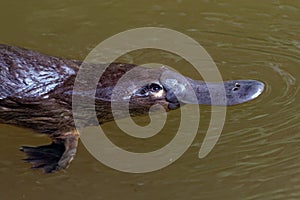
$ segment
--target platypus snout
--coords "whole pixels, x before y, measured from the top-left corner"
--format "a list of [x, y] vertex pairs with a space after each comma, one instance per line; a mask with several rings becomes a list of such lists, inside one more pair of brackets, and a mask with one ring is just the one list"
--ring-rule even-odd
[[223, 106], [240, 104], [254, 99], [262, 93], [264, 89], [264, 83], [256, 80], [233, 80], [222, 82], [211, 82], [197, 81], [183, 76], [177, 73], [172, 71], [166, 70], [162, 75], [160, 79], [163, 85], [166, 90], [166, 98], [172, 105], [176, 105], [176, 103], [193, 104], [216, 105]]

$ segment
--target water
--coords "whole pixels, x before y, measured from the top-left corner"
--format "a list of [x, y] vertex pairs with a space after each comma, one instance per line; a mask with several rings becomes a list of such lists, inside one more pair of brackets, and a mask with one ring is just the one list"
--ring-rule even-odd
[[[47, 2], [32, 0], [16, 2], [10, 1], [0, 3], [0, 22], [1, 26], [0, 42], [30, 48], [52, 55], [82, 60], [92, 48], [108, 37], [127, 29], [146, 26], [154, 26], [170, 28], [189, 35], [205, 47], [217, 64], [225, 80], [234, 79], [255, 79], [263, 81], [266, 85], [266, 91], [257, 100], [241, 105], [228, 107], [226, 122], [221, 137], [212, 152], [201, 161], [197, 156], [206, 131], [210, 115], [209, 107], [201, 106], [201, 121], [198, 134], [193, 144], [183, 156], [173, 164], [161, 170], [145, 174], [129, 174], [116, 171], [105, 166], [92, 157], [80, 142], [76, 158], [67, 171], [51, 174], [43, 174], [39, 171], [30, 170], [28, 164], [24, 164], [21, 160], [25, 156], [17, 149], [22, 145], [39, 145], [48, 143], [49, 139], [28, 130], [0, 124], [0, 174], [1, 178], [0, 189], [1, 199], [160, 199], [300, 199], [300, 168], [299, 145], [300, 141], [299, 112], [299, 85], [300, 44], [299, 40], [300, 28], [300, 3], [295, 1], [233, 1], [208, 0], [196, 1], [149, 1], [141, 3], [133, 0], [104, 2], [93, 0], [86, 2], [64, 0]], [[177, 127], [166, 127], [164, 134], [153, 141], [138, 141], [121, 136], [112, 122], [104, 126], [115, 142], [128, 149], [135, 149], [144, 144], [145, 149], [153, 149], [170, 141]], [[131, 61], [142, 60], [150, 55], [139, 54], [124, 59]], [[180, 115], [179, 110], [169, 114], [173, 123], [177, 123]], [[193, 77], [193, 72], [188, 70], [183, 72]], [[183, 62], [178, 61], [176, 66], [180, 67]], [[141, 124], [145, 119], [139, 118]], [[155, 58], [160, 58], [156, 53]]]

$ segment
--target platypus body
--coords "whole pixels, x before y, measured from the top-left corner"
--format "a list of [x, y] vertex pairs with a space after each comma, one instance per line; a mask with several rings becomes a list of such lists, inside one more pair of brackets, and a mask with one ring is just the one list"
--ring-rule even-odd
[[[167, 111], [176, 109], [185, 104], [234, 105], [249, 101], [260, 95], [264, 88], [264, 83], [254, 80], [235, 80], [218, 83], [207, 83], [184, 77], [189, 86], [182, 80], [184, 76], [165, 68], [146, 68], [131, 64], [119, 63], [110, 63], [100, 78], [95, 92], [84, 91], [79, 93], [73, 92], [74, 83], [80, 67], [85, 65], [82, 61], [63, 59], [42, 54], [38, 52], [7, 45], [0, 45], [0, 123], [10, 124], [31, 129], [38, 133], [48, 134], [52, 140], [52, 144], [36, 147], [24, 147], [20, 149], [27, 154], [26, 161], [31, 163], [33, 168], [41, 168], [47, 173], [68, 167], [76, 152], [79, 134], [75, 127], [72, 110], [72, 97], [77, 95], [84, 96], [94, 95], [95, 103], [95, 109], [99, 124], [114, 120], [111, 110], [112, 92], [115, 86], [125, 73], [133, 70], [134, 76], [124, 86], [124, 90], [120, 92], [116, 101], [124, 101], [129, 99], [131, 116], [146, 115], [154, 104], [159, 104]], [[209, 91], [218, 91], [220, 87], [225, 88], [226, 95], [222, 101], [212, 101]], [[89, 123], [87, 119], [83, 127], [93, 125]], [[191, 91], [196, 95], [196, 99], [190, 96]]]

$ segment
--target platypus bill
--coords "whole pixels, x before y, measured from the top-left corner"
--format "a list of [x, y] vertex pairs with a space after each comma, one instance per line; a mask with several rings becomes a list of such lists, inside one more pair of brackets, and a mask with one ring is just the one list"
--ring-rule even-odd
[[[33, 51], [12, 46], [0, 45], [0, 123], [10, 124], [31, 129], [38, 133], [48, 134], [52, 140], [52, 144], [35, 147], [22, 146], [21, 150], [27, 154], [26, 161], [32, 164], [32, 168], [41, 168], [47, 173], [68, 167], [76, 152], [79, 135], [74, 124], [72, 112], [72, 103], [73, 87], [77, 73], [82, 62], [80, 61], [63, 59], [46, 55]], [[235, 105], [249, 101], [260, 95], [264, 89], [264, 83], [254, 80], [235, 80], [218, 83], [207, 83], [186, 78], [191, 87], [187, 86], [181, 82], [183, 76], [165, 68], [154, 69], [139, 67], [133, 64], [111, 63], [103, 74], [97, 85], [95, 99], [95, 106], [98, 120], [100, 124], [114, 120], [111, 111], [111, 99], [112, 91], [120, 78], [129, 71], [137, 67], [135, 78], [131, 79], [131, 86], [128, 92], [128, 87], [124, 88], [130, 96], [130, 111], [133, 116], [148, 114], [149, 108], [157, 103], [161, 105], [168, 111], [179, 108], [182, 104]], [[211, 101], [208, 88], [216, 91], [225, 86], [226, 96], [225, 100]], [[190, 92], [195, 92], [197, 98], [190, 98]], [[147, 82], [143, 85], [134, 84], [142, 80]], [[88, 91], [73, 95], [89, 95]], [[82, 126], [95, 125], [86, 123]], [[121, 95], [119, 99], [127, 99]], [[136, 88], [131, 87], [136, 85]]]

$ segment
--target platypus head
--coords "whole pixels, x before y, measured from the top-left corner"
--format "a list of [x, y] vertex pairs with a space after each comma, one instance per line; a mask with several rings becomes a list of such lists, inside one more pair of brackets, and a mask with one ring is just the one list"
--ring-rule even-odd
[[110, 95], [112, 102], [119, 102], [126, 101], [130, 102], [130, 109], [135, 113], [139, 114], [147, 112], [150, 107], [156, 104], [160, 104], [167, 110], [172, 110], [178, 108], [182, 105], [187, 104], [194, 104], [217, 105], [223, 106], [240, 104], [256, 98], [264, 91], [264, 83], [254, 80], [234, 80], [217, 83], [213, 82], [206, 82], [193, 80], [178, 73], [170, 70], [164, 67], [160, 68], [155, 68], [135, 67], [125, 73], [120, 77], [115, 85], [111, 95]]

